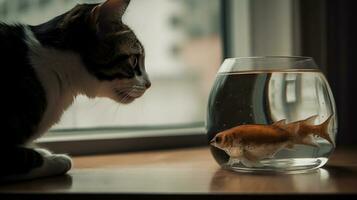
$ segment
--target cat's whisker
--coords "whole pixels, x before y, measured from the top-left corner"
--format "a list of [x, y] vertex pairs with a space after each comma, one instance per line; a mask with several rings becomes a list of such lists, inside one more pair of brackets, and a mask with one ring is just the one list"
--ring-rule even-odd
[[132, 95], [134, 91], [134, 89], [131, 89], [128, 93], [128, 97], [131, 98], [133, 98]]
[[93, 107], [97, 106], [99, 103], [100, 101], [97, 97], [94, 101]]
[[134, 85], [133, 88], [138, 89], [141, 91], [147, 90], [146, 89], [146, 87], [138, 85]]
[[130, 93], [132, 92], [132, 88], [129, 92], [126, 92], [124, 97], [121, 97], [121, 100], [124, 104], [130, 97]]
[[117, 113], [119, 109], [120, 105], [121, 104], [116, 103], [116, 108], [114, 114], [114, 116], [117, 116]]
[[127, 95], [127, 93], [125, 96], [121, 97], [120, 98], [121, 101], [124, 101], [126, 99]]
[[125, 93], [126, 89], [127, 88], [124, 88], [120, 89], [114, 89], [115, 92], [120, 95], [121, 94]]

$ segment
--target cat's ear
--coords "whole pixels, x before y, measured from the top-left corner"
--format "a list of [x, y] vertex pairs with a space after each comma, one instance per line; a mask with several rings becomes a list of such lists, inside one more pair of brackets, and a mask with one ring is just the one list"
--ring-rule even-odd
[[106, 0], [106, 1], [99, 5], [94, 8], [91, 13], [91, 22], [92, 24], [95, 28], [98, 34], [102, 36], [106, 34], [111, 33], [117, 29], [118, 25], [118, 24], [122, 23], [122, 17], [124, 14], [130, 2], [130, 0]]

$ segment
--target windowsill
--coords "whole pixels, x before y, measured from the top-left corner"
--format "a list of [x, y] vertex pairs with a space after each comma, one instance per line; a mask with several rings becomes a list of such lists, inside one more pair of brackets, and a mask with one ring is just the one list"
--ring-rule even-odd
[[156, 151], [94, 156], [74, 157], [75, 166], [68, 175], [31, 181], [22, 183], [0, 186], [0, 193], [10, 193], [14, 195], [28, 194], [37, 195], [48, 195], [46, 199], [50, 199], [50, 195], [65, 195], [67, 199], [76, 199], [81, 197], [85, 199], [119, 199], [119, 197], [150, 195], [155, 199], [162, 197], [167, 199], [167, 195], [185, 195], [185, 199], [193, 199], [202, 195], [211, 195], [206, 197], [208, 198], [213, 195], [226, 195], [253, 195], [274, 194], [283, 195], [306, 194], [352, 194], [357, 195], [357, 163], [355, 156], [357, 149], [339, 149], [335, 152], [327, 166], [320, 170], [308, 174], [286, 175], [261, 175], [239, 174], [223, 170], [216, 164], [211, 155], [208, 148], [197, 148]]
[[65, 153], [73, 156], [101, 154], [110, 154], [127, 152], [166, 149], [183, 148], [203, 146], [208, 144], [205, 128], [201, 126], [183, 126], [181, 127], [154, 127], [150, 129], [147, 128], [124, 130], [112, 128], [106, 129], [93, 129], [73, 131], [67, 131], [47, 136], [39, 139], [36, 143], [39, 146], [53, 151], [59, 153]]

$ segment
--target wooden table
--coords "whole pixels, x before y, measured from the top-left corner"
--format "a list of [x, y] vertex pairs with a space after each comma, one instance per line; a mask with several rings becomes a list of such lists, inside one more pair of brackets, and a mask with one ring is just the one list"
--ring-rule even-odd
[[207, 148], [192, 148], [161, 151], [130, 153], [110, 155], [78, 157], [74, 159], [75, 165], [68, 175], [0, 186], [0, 194], [33, 195], [34, 199], [41, 197], [60, 199], [115, 199], [129, 197], [140, 197], [146, 199], [166, 199], [192, 199], [205, 196], [205, 199], [226, 198], [238, 199], [234, 195], [240, 195], [246, 198], [263, 195], [278, 197], [286, 200], [286, 195], [304, 195], [308, 194], [337, 195], [357, 195], [357, 149], [338, 149], [324, 168], [307, 174], [285, 175], [263, 175], [241, 174], [223, 170], [216, 164]]

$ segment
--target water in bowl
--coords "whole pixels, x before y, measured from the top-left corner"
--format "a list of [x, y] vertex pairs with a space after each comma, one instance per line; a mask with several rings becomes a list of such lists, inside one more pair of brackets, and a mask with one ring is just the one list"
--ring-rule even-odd
[[[242, 125], [254, 125], [258, 124], [271, 125], [278, 121], [285, 119], [287, 124], [305, 119], [312, 116], [317, 116], [313, 123], [317, 125], [325, 122], [328, 117], [333, 116], [328, 127], [328, 134], [334, 140], [336, 135], [337, 127], [335, 111], [332, 94], [323, 74], [317, 70], [290, 70], [288, 71], [266, 71], [219, 73], [218, 74], [209, 99], [206, 124], [208, 135], [208, 139], [211, 140], [220, 132]], [[264, 172], [278, 172], [291, 173], [302, 172], [323, 166], [334, 149], [334, 145], [322, 138], [315, 135], [313, 139], [317, 146], [295, 144], [292, 149], [284, 148], [277, 151], [272, 157], [259, 160], [259, 165], [253, 166], [247, 166], [238, 159], [230, 160], [230, 156], [223, 150], [211, 145], [211, 150], [214, 157], [223, 167], [242, 172], [249, 172], [253, 171]]]

